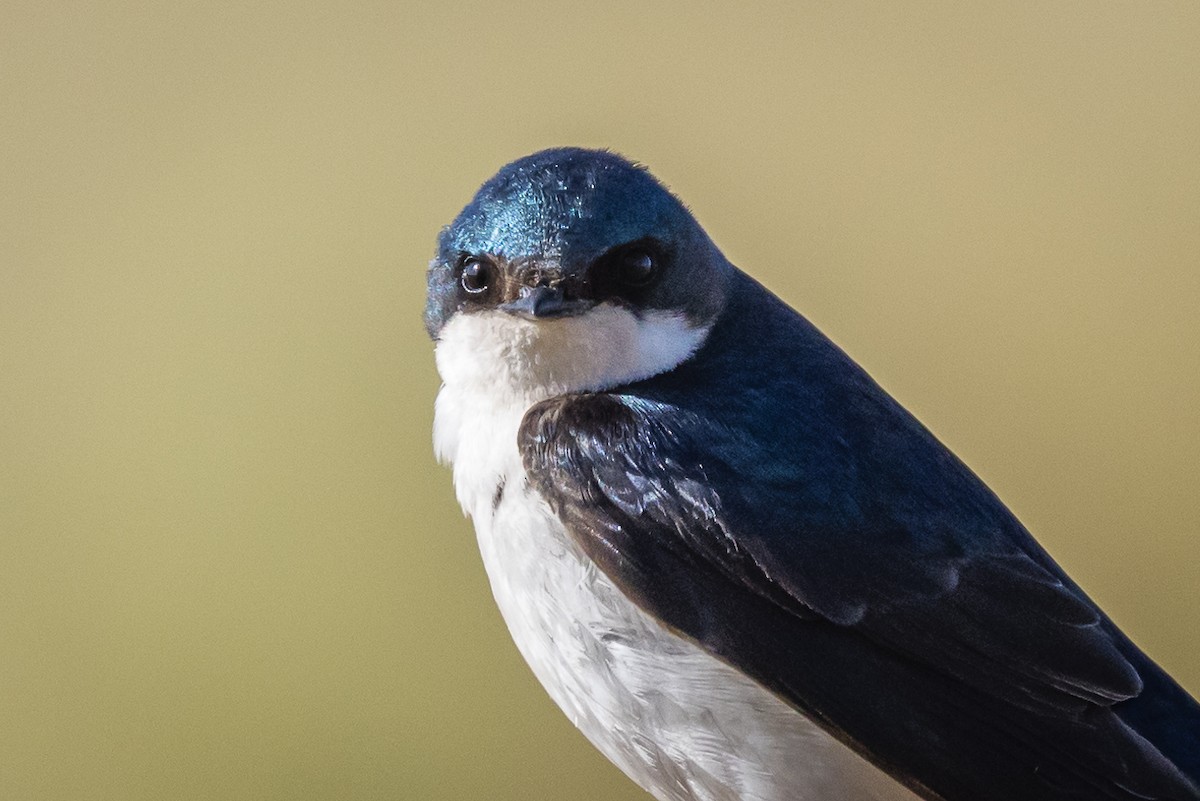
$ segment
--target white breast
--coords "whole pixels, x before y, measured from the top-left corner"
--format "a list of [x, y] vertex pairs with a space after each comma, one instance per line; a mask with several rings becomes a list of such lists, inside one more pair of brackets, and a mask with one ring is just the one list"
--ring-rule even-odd
[[[449, 323], [438, 341], [438, 365], [446, 382], [437, 399], [434, 445], [441, 459], [452, 463], [459, 502], [473, 520], [495, 599], [518, 648], [550, 695], [588, 739], [637, 783], [661, 801], [913, 801], [917, 798], [747, 676], [669, 631], [629, 601], [580, 551], [543, 499], [528, 485], [516, 445], [517, 429], [528, 406], [557, 393], [618, 383], [622, 366], [602, 354], [574, 371], [551, 355], [533, 364], [529, 343], [513, 345], [523, 337], [542, 337], [545, 326], [507, 318], [461, 315]], [[642, 378], [678, 364], [697, 347], [705, 332], [689, 332], [681, 321], [658, 321], [657, 344], [638, 366]], [[585, 319], [555, 321], [554, 341], [570, 346], [578, 336], [594, 342], [595, 328]], [[627, 330], [629, 343], [649, 341], [635, 329], [647, 322], [609, 319], [607, 329]]]

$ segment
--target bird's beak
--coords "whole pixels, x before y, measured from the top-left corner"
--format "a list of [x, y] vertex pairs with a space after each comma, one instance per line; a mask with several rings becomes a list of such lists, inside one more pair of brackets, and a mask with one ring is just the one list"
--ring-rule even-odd
[[588, 299], [567, 299], [561, 286], [536, 286], [522, 289], [518, 299], [499, 306], [499, 310], [530, 320], [539, 320], [559, 318], [579, 315], [594, 307], [595, 302]]

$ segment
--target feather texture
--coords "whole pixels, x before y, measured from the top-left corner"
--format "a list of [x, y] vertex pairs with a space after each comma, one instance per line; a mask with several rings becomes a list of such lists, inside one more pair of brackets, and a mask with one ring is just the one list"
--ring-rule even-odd
[[[932, 798], [967, 799], [1200, 799], [1196, 784], [1200, 746], [1200, 707], [1147, 660], [1070, 580], [978, 479], [822, 335], [751, 280], [741, 277], [725, 312], [696, 359], [662, 375], [614, 391], [552, 398], [529, 410], [519, 435], [527, 473], [590, 558], [644, 609], [768, 686], [894, 775]], [[1176, 725], [1155, 729], [1137, 710], [1166, 698], [1174, 705]], [[733, 369], [752, 380], [732, 388], [720, 376]], [[800, 343], [792, 353], [769, 352], [768, 342]]]

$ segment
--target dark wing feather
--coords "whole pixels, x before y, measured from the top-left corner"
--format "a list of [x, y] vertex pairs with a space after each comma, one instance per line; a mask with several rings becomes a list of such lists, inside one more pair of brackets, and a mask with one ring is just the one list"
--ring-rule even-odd
[[[961, 801], [1060, 801], [1064, 799], [1200, 799], [1200, 793], [1172, 762], [1115, 713], [1113, 707], [1142, 693], [1142, 680], [1122, 649], [1132, 648], [1001, 507], [951, 455], [935, 449], [929, 480], [887, 487], [888, 473], [861, 475], [882, 457], [840, 431], [821, 471], [804, 468], [802, 457], [771, 449], [791, 442], [752, 441], [748, 430], [634, 392], [557, 397], [528, 411], [519, 440], [529, 478], [602, 570], [644, 609], [766, 685], [925, 797]], [[879, 430], [912, 435], [890, 421]]]

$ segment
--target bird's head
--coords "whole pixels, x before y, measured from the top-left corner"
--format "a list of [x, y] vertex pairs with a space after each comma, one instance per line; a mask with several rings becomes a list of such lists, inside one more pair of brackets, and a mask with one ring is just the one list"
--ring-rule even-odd
[[438, 368], [447, 385], [479, 383], [529, 396], [610, 388], [669, 370], [693, 354], [723, 307], [733, 270], [686, 208], [644, 169], [610, 152], [570, 148], [543, 151], [508, 164], [486, 183], [439, 238], [437, 254], [429, 266], [425, 325], [437, 345]]

